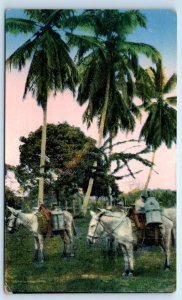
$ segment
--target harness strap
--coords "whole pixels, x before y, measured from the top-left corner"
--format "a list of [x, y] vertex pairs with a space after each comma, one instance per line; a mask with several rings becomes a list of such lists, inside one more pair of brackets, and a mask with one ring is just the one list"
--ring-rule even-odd
[[[95, 236], [95, 233], [97, 229], [99, 223], [100, 224], [103, 228], [105, 231], [103, 224], [101, 222], [100, 223], [98, 219], [98, 222], [94, 232], [93, 236], [89, 235], [86, 236], [97, 239], [101, 239], [102, 234], [103, 236], [104, 231], [99, 235], [101, 236]], [[104, 239], [104, 238], [103, 237], [103, 239]]]
[[172, 219], [163, 214], [160, 215], [163, 216], [167, 218], [168, 219], [173, 223]]
[[109, 234], [113, 234], [116, 229], [121, 225], [124, 220], [124, 218], [113, 230], [109, 232], [109, 231], [105, 229], [104, 225], [100, 222], [100, 223], [103, 227], [105, 231]]
[[[103, 236], [104, 231], [107, 233], [110, 235], [112, 235], [114, 232], [122, 223], [126, 218], [126, 216], [122, 219], [120, 223], [111, 231], [108, 231], [105, 227], [101, 219], [101, 218], [103, 215], [98, 219], [97, 227], [96, 225], [95, 231], [93, 235], [93, 236], [88, 235], [88, 237], [95, 238], [99, 238], [101, 239], [102, 234]], [[99, 223], [103, 228], [104, 230], [101, 234], [100, 236], [96, 236], [94, 235], [97, 229], [98, 225]], [[118, 218], [120, 217], [115, 217], [117, 218]], [[114, 217], [116, 216], [112, 216]]]
[[145, 210], [146, 213], [153, 211], [162, 211], [159, 209], [152, 209], [148, 210]]

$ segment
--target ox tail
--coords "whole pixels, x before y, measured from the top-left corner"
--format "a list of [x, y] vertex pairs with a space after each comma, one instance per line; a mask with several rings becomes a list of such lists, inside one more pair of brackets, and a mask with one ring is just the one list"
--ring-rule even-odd
[[171, 230], [171, 234], [172, 246], [175, 247], [176, 245], [176, 241], [175, 236], [174, 229]]
[[73, 232], [76, 237], [77, 233], [77, 232], [75, 224], [73, 219], [72, 224]]

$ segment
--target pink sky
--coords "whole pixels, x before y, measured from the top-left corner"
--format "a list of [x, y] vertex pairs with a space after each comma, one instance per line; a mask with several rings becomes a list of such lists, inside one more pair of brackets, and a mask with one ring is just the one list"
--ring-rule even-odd
[[[28, 136], [29, 132], [34, 131], [42, 125], [42, 109], [37, 106], [35, 99], [32, 99], [31, 94], [28, 94], [27, 98], [22, 102], [22, 98], [26, 76], [26, 71], [18, 72], [12, 69], [11, 73], [7, 70], [6, 77], [6, 89], [5, 130], [5, 161], [7, 164], [16, 165], [19, 163], [19, 136]], [[50, 96], [48, 103], [48, 123], [52, 123], [57, 124], [65, 121], [72, 125], [80, 127], [83, 132], [87, 135], [97, 139], [97, 129], [96, 122], [94, 122], [88, 131], [86, 124], [82, 124], [82, 117], [85, 107], [80, 107], [69, 91], [62, 94], [59, 93], [55, 98]], [[173, 146], [172, 149], [168, 149], [164, 146], [161, 146], [156, 155], [156, 162], [155, 170], [160, 174], [153, 173], [150, 184], [150, 188], [176, 189], [176, 146]], [[142, 170], [144, 171], [136, 176], [136, 181], [129, 177], [123, 180], [118, 182], [121, 190], [128, 191], [136, 187], [143, 188], [146, 180], [149, 169], [141, 164], [132, 163], [132, 171]], [[120, 140], [124, 140], [132, 138], [137, 138], [140, 130], [141, 124], [138, 124], [134, 134], [126, 136], [122, 133], [119, 133], [116, 141]], [[125, 145], [124, 149], [130, 147]], [[151, 154], [145, 157], [150, 158]]]

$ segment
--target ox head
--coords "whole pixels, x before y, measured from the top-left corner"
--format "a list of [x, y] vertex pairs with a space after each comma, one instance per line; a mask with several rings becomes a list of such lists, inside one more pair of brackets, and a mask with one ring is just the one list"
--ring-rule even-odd
[[7, 209], [15, 216], [17, 216], [19, 212], [19, 211], [11, 207], [7, 206]]
[[10, 233], [14, 233], [18, 228], [20, 224], [20, 220], [18, 218], [19, 211], [18, 211], [11, 207], [7, 206], [8, 209], [11, 213], [10, 217], [8, 219], [8, 232]]
[[90, 212], [92, 218], [89, 224], [89, 227], [87, 236], [87, 240], [90, 245], [95, 243], [101, 236], [104, 232], [104, 228], [102, 224], [100, 219], [103, 214], [104, 214], [105, 210], [101, 210], [97, 215], [95, 212], [91, 211]]

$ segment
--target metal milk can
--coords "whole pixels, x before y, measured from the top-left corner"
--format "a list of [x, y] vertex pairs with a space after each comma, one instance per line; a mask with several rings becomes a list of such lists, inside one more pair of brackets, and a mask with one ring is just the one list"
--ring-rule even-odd
[[162, 224], [161, 213], [160, 207], [158, 201], [154, 198], [156, 197], [148, 197], [144, 205], [146, 216], [146, 225], [158, 225]]
[[64, 216], [63, 212], [60, 208], [56, 208], [51, 212], [52, 214], [52, 223], [53, 231], [56, 230], [63, 230], [64, 228]]

